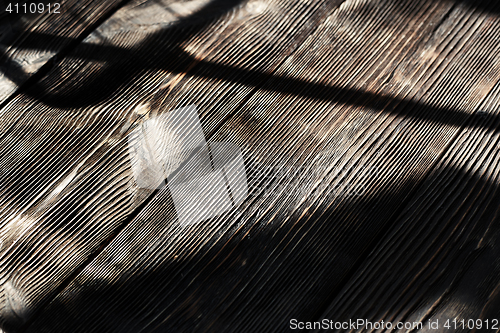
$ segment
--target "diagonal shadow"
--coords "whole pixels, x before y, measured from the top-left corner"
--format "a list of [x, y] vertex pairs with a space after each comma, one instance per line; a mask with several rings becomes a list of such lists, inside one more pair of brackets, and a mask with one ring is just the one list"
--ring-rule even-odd
[[[217, 235], [213, 241], [191, 248], [176, 237], [183, 237], [175, 228], [171, 199], [166, 192], [159, 193], [136, 218], [135, 225], [121, 235], [121, 240], [112, 245], [63, 291], [50, 304], [29, 328], [27, 332], [102, 332], [154, 332], [287, 332], [292, 318], [302, 321], [316, 321], [331, 303], [330, 297], [339, 295], [353, 273], [361, 267], [370, 252], [399, 230], [406, 227], [412, 229], [408, 234], [412, 242], [402, 242], [400, 255], [407, 260], [388, 257], [391, 270], [384, 265], [373, 269], [390, 280], [382, 290], [374, 289], [369, 282], [363, 286], [362, 294], [375, 304], [372, 309], [344, 307], [341, 313], [334, 313], [330, 319], [343, 320], [374, 317], [408, 310], [409, 314], [422, 313], [422, 309], [444, 293], [460, 298], [478, 318], [500, 276], [498, 237], [500, 226], [497, 222], [500, 192], [497, 176], [485, 177], [483, 172], [451, 164], [442, 166], [426, 180], [419, 181], [396, 174], [388, 178], [383, 174], [375, 176], [373, 184], [382, 184], [373, 194], [347, 199], [340, 205], [328, 203], [338, 199], [333, 193], [324, 203], [311, 197], [295, 210], [280, 214], [270, 212], [257, 219], [252, 217], [255, 211], [247, 208], [264, 203], [276, 194], [276, 187], [267, 188], [269, 180], [262, 181], [255, 199], [249, 197], [242, 214], [226, 215], [219, 220], [235, 224], [222, 239]], [[426, 193], [423, 183], [434, 185], [427, 202], [432, 213], [424, 215], [405, 210], [416, 191]], [[404, 274], [417, 278], [408, 285], [417, 292], [416, 300], [404, 298], [409, 280], [398, 278]], [[143, 223], [152, 219], [158, 221], [145, 242], [143, 232]], [[491, 123], [498, 128], [499, 120], [489, 116], [476, 122]], [[205, 235], [187, 230], [194, 241]], [[454, 194], [444, 204], [441, 200], [451, 190]], [[158, 238], [157, 230], [164, 230], [165, 238]], [[377, 293], [390, 300], [381, 303]], [[143, 269], [137, 269], [137, 262], [148, 265]], [[480, 158], [475, 158], [473, 164], [479, 168]], [[492, 161], [488, 166], [490, 170], [496, 167]], [[411, 221], [404, 216], [417, 216]], [[298, 189], [290, 187], [290, 193]], [[308, 214], [302, 214], [307, 206]]]
[[[46, 77], [32, 84], [25, 92], [50, 106], [61, 108], [82, 108], [102, 103], [118, 90], [128, 85], [132, 79], [147, 70], [165, 70], [175, 74], [188, 72], [198, 77], [223, 80], [247, 86], [326, 101], [363, 107], [379, 112], [396, 112], [401, 115], [415, 117], [427, 121], [458, 126], [462, 126], [470, 114], [451, 107], [430, 105], [423, 102], [350, 88], [326, 85], [286, 76], [276, 76], [270, 73], [198, 59], [184, 50], [181, 44], [191, 39], [210, 24], [210, 18], [221, 16], [232, 8], [238, 5], [241, 1], [214, 0], [193, 15], [182, 19], [172, 25], [153, 34], [133, 48], [128, 49], [111, 45], [100, 45], [85, 43], [79, 44], [75, 51], [65, 57], [101, 62], [105, 64], [103, 69], [93, 73], [82, 73], [76, 90], [73, 84], [69, 87], [53, 89], [52, 85], [64, 79], [63, 74], [51, 73], [50, 80]], [[68, 43], [68, 38], [34, 33], [34, 38], [37, 42], [30, 47], [34, 50], [49, 49], [46, 45]], [[6, 74], [11, 80], [20, 82], [24, 79], [21, 67], [12, 67]], [[476, 7], [494, 9], [490, 2], [480, 1]], [[164, 38], [170, 38], [168, 45], [158, 46]], [[272, 80], [274, 84], [264, 84]], [[171, 61], [176, 58], [177, 64]], [[57, 43], [47, 43], [51, 40]]]
[[[348, 218], [337, 208], [316, 207], [306, 218], [297, 213], [292, 215], [287, 223], [283, 223], [284, 215], [278, 215], [278, 221], [273, 221], [273, 216], [264, 216], [260, 223], [247, 223], [241, 229], [229, 231], [227, 237], [198, 247], [192, 256], [183, 257], [184, 249], [179, 249], [180, 258], [168, 258], [135, 272], [132, 263], [136, 262], [143, 252], [160, 252], [166, 247], [176, 248], [167, 241], [152, 243], [153, 248], [144, 246], [140, 251], [132, 245], [121, 247], [123, 255], [119, 257], [102, 254], [84, 276], [78, 276], [61, 294], [57, 296], [29, 328], [26, 332], [64, 332], [138, 332], [140, 327], [142, 332], [239, 332], [288, 331], [290, 319], [295, 318], [301, 321], [316, 321], [330, 301], [328, 297], [337, 294], [375, 246], [373, 239], [383, 240], [388, 232], [402, 226], [392, 224], [405, 204], [403, 193], [410, 193], [418, 184], [409, 178], [402, 184], [400, 177], [395, 177], [373, 197], [367, 196], [359, 200], [345, 203], [346, 209], [356, 210], [359, 214], [357, 222], [346, 228]], [[451, 166], [447, 170], [459, 176], [480, 196], [488, 189], [494, 196], [482, 217], [469, 212], [460, 226], [465, 230], [457, 241], [462, 247], [449, 241], [449, 233], [457, 234], [452, 205], [446, 215], [448, 219], [431, 224], [435, 242], [419, 261], [395, 261], [402, 273], [414, 272], [408, 266], [414, 265], [418, 268], [421, 261], [430, 260], [442, 268], [427, 272], [436, 283], [431, 286], [421, 281], [413, 283], [421, 292], [413, 310], [418, 313], [418, 305], [431, 301], [451, 284], [453, 292], [461, 293], [465, 290], [456, 289], [454, 276], [460, 281], [469, 275], [475, 275], [474, 286], [484, 291], [467, 300], [470, 307], [477, 312], [489, 300], [482, 296], [494, 288], [500, 273], [495, 260], [500, 252], [498, 246], [486, 245], [490, 255], [477, 258], [467, 265], [482, 264], [481, 270], [467, 271], [462, 265], [463, 259], [473, 252], [480, 237], [472, 244], [467, 234], [483, 235], [491, 228], [498, 233], [500, 227], [493, 222], [500, 198], [498, 184]], [[166, 221], [172, 218], [166, 208], [156, 219], [167, 230], [174, 227]], [[383, 313], [399, 303], [396, 298], [392, 303], [385, 303], [376, 309], [377, 313]], [[157, 196], [151, 204], [162, 201], [162, 207], [172, 205], [168, 196]], [[151, 210], [146, 209], [137, 217], [138, 221], [147, 220]], [[357, 312], [345, 318], [365, 318], [366, 313]], [[404, 285], [397, 285], [392, 294], [404, 293]], [[343, 236], [340, 244], [333, 241], [341, 228]], [[394, 184], [402, 185], [400, 193], [391, 191]], [[436, 253], [446, 255], [445, 262], [433, 257]], [[487, 238], [493, 241], [497, 235], [490, 230]], [[310, 281], [314, 288], [305, 288], [302, 281]], [[122, 237], [133, 237], [141, 228]], [[97, 280], [94, 276], [93, 271], [102, 272]], [[266, 269], [275, 273], [268, 276]], [[412, 228], [422, 227], [418, 222]], [[366, 293], [378, 291], [367, 289]], [[447, 273], [443, 278], [442, 269]]]
[[[197, 75], [204, 75], [208, 78], [218, 78], [251, 86], [261, 86], [270, 79], [279, 81], [285, 87], [278, 90], [286, 93], [350, 104], [368, 106], [376, 110], [386, 111], [396, 109], [400, 112], [412, 115], [414, 111], [419, 110], [424, 113], [418, 117], [428, 120], [461, 125], [469, 115], [450, 108], [435, 107], [412, 101], [339, 87], [329, 87], [292, 78], [277, 77], [267, 73], [195, 59], [181, 48], [182, 42], [192, 37], [206, 26], [198, 22], [205, 20], [204, 14], [199, 16], [183, 21], [182, 26], [188, 23], [194, 24], [189, 33], [176, 37], [170, 49], [165, 51], [161, 56], [154, 55], [144, 63], [139, 51], [143, 49], [150, 50], [155, 48], [157, 43], [156, 39], [174, 32], [181, 24], [176, 24], [171, 28], [165, 29], [152, 37], [147, 39], [146, 43], [129, 50], [110, 46], [102, 46], [83, 44], [78, 47], [77, 51], [84, 49], [85, 60], [89, 54], [106, 64], [106, 68], [76, 90], [71, 89], [56, 93], [48, 93], [50, 85], [45, 85], [43, 80], [28, 88], [26, 92], [38, 98], [47, 104], [57, 107], [72, 107], [87, 106], [100, 103], [142, 71], [146, 69], [157, 68], [167, 69], [175, 73], [187, 72], [196, 68]], [[232, 8], [235, 2], [230, 7], [228, 1], [212, 1], [214, 11], [221, 13]], [[136, 61], [142, 64], [137, 67], [132, 67], [130, 72], [123, 70], [127, 65]], [[173, 58], [183, 60], [179, 65], [173, 66], [167, 61]]]
[[[61, 59], [74, 56], [84, 60], [98, 60], [106, 63], [105, 69], [99, 72], [93, 77], [83, 80], [81, 90], [75, 92], [75, 96], [67, 96], [63, 93], [49, 93], [50, 88], [39, 82], [31, 82], [24, 92], [33, 95], [39, 93], [44, 101], [49, 101], [49, 105], [56, 107], [77, 107], [94, 105], [102, 101], [110, 94], [121, 86], [125, 84], [139, 72], [146, 68], [155, 68], [154, 63], [167, 56], [171, 57], [182, 56], [182, 51], [179, 47], [181, 43], [188, 41], [194, 36], [205, 28], [216, 19], [240, 4], [244, 0], [212, 0], [197, 11], [186, 17], [181, 18], [170, 26], [151, 35], [138, 45], [130, 49], [122, 48], [115, 48], [105, 45], [92, 45], [83, 43], [78, 45], [70, 55], [71, 50], [64, 51], [56, 57]], [[33, 32], [28, 37], [31, 43], [22, 46], [22, 49], [40, 51], [58, 51], [57, 46], [70, 44], [74, 42], [74, 38], [55, 36], [48, 34]], [[0, 60], [11, 69], [3, 74], [17, 84], [22, 85], [27, 75], [20, 66], [15, 66], [15, 61], [8, 60], [6, 54], [0, 54]], [[142, 58], [141, 50], [148, 49], [158, 50], [158, 40], [166, 36], [170, 37], [176, 31], [175, 37], [170, 39], [170, 45], [163, 45], [167, 53], [155, 52], [160, 54], [149, 54], [146, 60]], [[76, 97], [75, 103], [63, 100], [58, 103], [57, 100], [66, 98], [70, 99]], [[88, 102], [77, 98], [81, 94], [90, 96], [85, 96]], [[139, 66], [127, 66], [126, 72], [122, 66], [132, 64], [139, 64]], [[103, 93], [98, 93], [101, 88], [105, 88]], [[178, 70], [183, 71], [185, 67]]]
[[[8, 54], [11, 47], [22, 50], [45, 51], [50, 51], [57, 52], [61, 50], [59, 46], [64, 44], [47, 46], [53, 41], [57, 41], [57, 36], [49, 35], [48, 39], [39, 40], [36, 32], [27, 33], [30, 24], [33, 24], [45, 14], [38, 12], [38, 8], [34, 14], [30, 12], [29, 5], [33, 3], [27, 0], [22, 0], [14, 2], [6, 0], [0, 0], [0, 73], [16, 84], [19, 88], [32, 74], [26, 72], [21, 65]], [[40, 0], [35, 3], [44, 6], [45, 11], [48, 4], [53, 3], [49, 0]], [[67, 38], [63, 42], [73, 42], [77, 39]], [[24, 9], [24, 4], [26, 4], [28, 13], [23, 13]], [[9, 5], [11, 12], [6, 11]]]

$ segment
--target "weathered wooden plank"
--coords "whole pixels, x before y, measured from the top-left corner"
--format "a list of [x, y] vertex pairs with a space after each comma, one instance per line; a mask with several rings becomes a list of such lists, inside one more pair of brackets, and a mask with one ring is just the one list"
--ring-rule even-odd
[[[0, 150], [1, 206], [1, 222], [0, 279], [2, 287], [0, 295], [2, 324], [10, 331], [23, 326], [64, 284], [66, 279], [95, 252], [122, 226], [152, 191], [139, 189], [133, 178], [128, 157], [127, 135], [142, 119], [165, 111], [171, 106], [194, 102], [203, 110], [202, 121], [216, 128], [261, 82], [258, 77], [251, 85], [216, 79], [199, 79], [190, 100], [178, 97], [179, 84], [191, 79], [193, 68], [203, 60], [230, 65], [234, 64], [247, 71], [258, 70], [262, 75], [271, 74], [333, 8], [335, 3], [288, 1], [274, 2], [256, 1], [245, 2], [235, 1], [142, 1], [132, 2], [110, 18], [61, 61], [42, 79], [2, 109], [0, 128], [3, 134]], [[210, 118], [207, 113], [211, 108], [221, 110], [213, 114], [219, 118]]]
[[[500, 102], [500, 83], [496, 87], [478, 109], [424, 184], [399, 217], [392, 231], [385, 236], [380, 244], [362, 264], [322, 316], [335, 322], [360, 318], [371, 322], [414, 323], [422, 323], [424, 328], [418, 331], [437, 331], [436, 325], [429, 329], [429, 320], [435, 325], [438, 319], [439, 331], [446, 331], [445, 324], [449, 319], [450, 331], [474, 331], [480, 318], [483, 330], [489, 322], [489, 331], [497, 331], [499, 326], [495, 324], [500, 315], [498, 304], [498, 283], [500, 276], [498, 233], [499, 193], [499, 157], [498, 106]], [[462, 327], [462, 319], [468, 326]], [[366, 329], [369, 333], [375, 329]]]
[[[228, 106], [204, 102], [229, 84], [221, 78], [246, 83], [235, 75], [244, 72], [227, 69], [227, 74], [215, 73], [216, 79], [209, 80], [211, 89], [201, 89], [216, 67], [200, 62], [189, 77], [183, 78], [165, 105], [171, 108], [181, 101], [203, 105], [203, 125], [213, 141], [230, 141], [243, 147], [250, 179], [266, 167], [278, 167], [286, 172], [271, 171], [240, 207], [211, 220], [187, 227], [179, 226], [168, 189], [164, 188], [124, 230], [75, 279], [49, 306], [31, 326], [31, 331], [49, 332], [67, 330], [78, 332], [101, 331], [234, 331], [241, 332], [286, 331], [291, 319], [311, 320], [319, 317], [324, 308], [379, 238], [393, 226], [394, 219], [457, 134], [499, 79], [498, 45], [495, 41], [500, 22], [490, 15], [469, 9], [466, 5], [441, 2], [346, 1], [318, 29], [236, 113], [225, 112]], [[228, 62], [236, 51], [227, 44], [218, 45], [214, 52], [227, 53]], [[364, 191], [357, 195], [337, 190], [363, 184]], [[288, 87], [301, 82], [299, 89]], [[238, 30], [231, 39], [238, 41]]]
[[[0, 103], [4, 102], [10, 96], [34, 74], [52, 59], [57, 55], [61, 58], [65, 50], [72, 47], [80, 41], [82, 36], [88, 34], [95, 26], [101, 20], [120, 7], [124, 1], [89, 1], [64, 0], [56, 2], [60, 7], [46, 1], [30, 2], [26, 1], [4, 2], [0, 5]], [[32, 13], [30, 7], [32, 3], [36, 5], [43, 4], [43, 12]], [[12, 12], [6, 12], [8, 4]], [[24, 14], [26, 3], [28, 14]]]

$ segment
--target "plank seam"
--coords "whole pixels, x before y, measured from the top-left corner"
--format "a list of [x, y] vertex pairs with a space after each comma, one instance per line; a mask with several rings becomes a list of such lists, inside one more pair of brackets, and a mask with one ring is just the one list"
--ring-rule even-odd
[[[311, 321], [319, 321], [324, 318], [330, 306], [338, 295], [341, 290], [345, 287], [354, 276], [361, 263], [367, 259], [372, 251], [381, 246], [385, 239], [379, 236], [389, 233], [393, 225], [405, 210], [409, 207], [412, 200], [416, 198], [420, 189], [424, 186], [426, 182], [433, 173], [438, 165], [442, 162], [444, 157], [448, 154], [450, 149], [456, 142], [461, 135], [468, 130], [468, 127], [473, 125], [479, 110], [477, 110], [469, 114], [455, 134], [450, 139], [441, 152], [437, 155], [435, 160], [426, 171], [425, 171], [421, 180], [411, 191], [407, 197], [396, 211], [387, 226], [377, 233], [374, 237], [375, 240], [368, 247], [364, 254], [357, 259], [352, 269], [348, 272], [343, 280], [335, 290], [329, 301], [326, 302], [324, 308], [319, 315]], [[486, 100], [500, 82], [499, 78], [489, 91], [484, 96], [481, 102], [477, 104], [480, 106], [484, 100]], [[456, 5], [453, 5], [445, 16], [446, 18], [450, 15], [452, 10], [456, 8]], [[436, 30], [441, 26], [443, 22], [440, 22], [434, 30]], [[312, 329], [306, 332], [316, 332], [316, 330]]]
[[[99, 247], [56, 288], [51, 298], [45, 301], [43, 305], [36, 309], [32, 316], [19, 328], [18, 333], [25, 333], [30, 327], [32, 323], [36, 321], [43, 311], [60, 293], [64, 291], [79, 274], [102, 252], [108, 247], [111, 243], [147, 206], [157, 195], [160, 190], [155, 190], [131, 213]], [[274, 75], [283, 65], [288, 59], [294, 55], [296, 51], [300, 49], [300, 43], [293, 43], [289, 54], [282, 59], [274, 69], [270, 71], [267, 78], [256, 85], [242, 100], [235, 109], [222, 119], [220, 125], [215, 127], [207, 136], [208, 140], [233, 116], [244, 107], [244, 106], [252, 97], [256, 93], [265, 86], [268, 81], [272, 80]], [[23, 84], [26, 88], [35, 83], [51, 70], [55, 64], [56, 56], [47, 63], [34, 75]], [[316, 25], [312, 30], [308, 32], [308, 36], [313, 35], [330, 16], [347, 0], [343, 0], [328, 12], [318, 18]], [[102, 20], [99, 20], [87, 34], [77, 43], [72, 44], [73, 48], [67, 50], [63, 55], [65, 56], [102, 23], [110, 17], [120, 8], [131, 0], [123, 0], [120, 6], [113, 11]], [[14, 95], [9, 97], [5, 102], [0, 105], [0, 109], [2, 108], [15, 97], [22, 92], [19, 88]], [[301, 26], [307, 23], [302, 21]], [[194, 69], [197, 66], [193, 66], [190, 70]], [[127, 131], [133, 126], [131, 124]], [[16, 120], [16, 123], [23, 117]], [[9, 130], [3, 135], [7, 135]], [[36, 76], [36, 80], [32, 77]]]
[[[85, 28], [79, 36], [69, 41], [67, 45], [61, 48], [61, 50], [54, 55], [23, 83], [9, 96], [4, 101], [0, 103], [0, 110], [4, 108], [17, 97], [22, 94], [39, 81], [52, 70], [57, 61], [62, 60], [81, 43], [86, 38], [101, 25], [131, 0], [121, 0], [116, 3], [105, 15], [103, 15], [92, 24]], [[24, 113], [18, 117], [7, 131], [0, 136], [0, 140], [7, 136], [19, 121], [26, 115]]]

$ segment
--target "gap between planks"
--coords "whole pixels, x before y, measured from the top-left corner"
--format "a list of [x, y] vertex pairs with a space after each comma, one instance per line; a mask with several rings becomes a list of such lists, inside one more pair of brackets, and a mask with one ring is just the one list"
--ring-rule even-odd
[[[156, 190], [148, 196], [141, 205], [137, 207], [101, 245], [67, 278], [57, 287], [52, 297], [39, 307], [33, 315], [19, 328], [18, 332], [23, 333], [27, 331], [32, 323], [36, 321], [46, 306], [62, 292], [75, 278], [81, 272], [115, 239], [126, 226], [130, 224], [156, 196], [159, 190]], [[298, 50], [300, 45], [296, 45], [287, 56], [283, 58], [269, 74], [268, 78], [253, 87], [249, 94], [240, 101], [237, 107], [222, 120], [218, 126], [206, 135], [208, 140], [235, 114], [249, 101], [254, 94], [262, 88], [291, 56]], [[89, 35], [93, 31], [102, 24], [117, 11], [132, 0], [122, 0], [118, 8], [104, 17], [92, 26], [92, 30], [90, 30], [76, 42], [72, 43], [71, 47], [68, 46], [61, 54], [63, 58]], [[28, 81], [23, 85], [23, 89], [27, 89], [44, 76], [52, 69], [55, 63], [51, 62], [45, 65]], [[315, 26], [308, 34], [312, 36], [321, 25], [332, 13], [324, 13]], [[23, 92], [20, 88], [15, 95], [9, 97], [9, 99], [0, 105], [1, 108], [8, 104], [13, 98]], [[341, 0], [341, 2], [335, 5], [335, 11], [347, 0]], [[188, 74], [193, 67], [190, 67], [184, 74]], [[130, 130], [134, 125], [130, 124], [126, 131]], [[175, 89], [174, 85], [171, 89]]]

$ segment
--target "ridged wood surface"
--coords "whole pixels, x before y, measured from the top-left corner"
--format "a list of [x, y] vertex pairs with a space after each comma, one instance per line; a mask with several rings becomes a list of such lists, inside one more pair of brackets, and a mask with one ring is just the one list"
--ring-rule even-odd
[[[239, 106], [286, 58], [335, 7], [335, 3], [292, 1], [271, 2], [205, 1], [132, 1], [112, 16], [55, 65], [46, 75], [6, 105], [1, 112], [0, 130], [3, 134], [0, 146], [2, 184], [1, 205], [0, 296], [2, 326], [8, 331], [24, 331], [48, 301], [52, 299], [66, 283], [128, 223], [154, 191], [137, 188], [131, 172], [126, 136], [144, 120], [175, 107], [195, 103], [201, 111], [206, 136], [210, 136]], [[228, 72], [235, 71], [225, 81], [220, 78], [221, 66]], [[193, 91], [187, 95], [185, 86]]]
[[[381, 239], [381, 243], [356, 270], [349, 282], [340, 291], [321, 318], [340, 322], [360, 318], [371, 322], [414, 323], [423, 323], [424, 331], [437, 331], [428, 328], [429, 322], [439, 324], [440, 331], [461, 332], [495, 332], [499, 330], [500, 307], [499, 284], [500, 278], [499, 209], [500, 205], [499, 174], [500, 165], [499, 156], [500, 139], [499, 126], [500, 83], [498, 82], [469, 120], [427, 179], [396, 220], [390, 232]], [[498, 34], [498, 30], [491, 26], [491, 32]], [[483, 330], [477, 329], [479, 319]], [[451, 328], [447, 330], [444, 325], [448, 322]], [[486, 319], [490, 326], [486, 329]], [[371, 332], [377, 329], [366, 329]]]
[[[102, 1], [95, 1], [61, 0], [56, 2], [61, 6], [55, 7], [54, 2], [42, 1], [35, 3], [44, 5], [44, 13], [31, 13], [29, 5], [36, 2], [21, 1], [3, 1], [0, 5], [0, 103], [5, 102], [7, 98], [27, 81], [32, 75], [36, 73], [45, 65], [50, 66], [55, 60], [56, 55], [63, 56], [64, 51], [79, 43], [81, 37], [95, 29], [97, 24], [120, 6], [123, 1], [106, 0]], [[6, 12], [8, 4], [12, 12]], [[24, 5], [26, 5], [27, 14], [26, 15]]]
[[[429, 281], [419, 270], [442, 276], [425, 263], [436, 261], [449, 271], [447, 277], [454, 276], [463, 254], [465, 258], [482, 244], [475, 235], [468, 243], [465, 230], [458, 223], [480, 235], [491, 225], [488, 220], [470, 217], [471, 222], [455, 220], [477, 211], [484, 212], [494, 221], [493, 203], [484, 211], [485, 202], [470, 196], [461, 186], [477, 191], [477, 198], [494, 189], [495, 160], [486, 141], [495, 132], [498, 117], [478, 110], [494, 110], [499, 72], [497, 35], [499, 26], [495, 8], [482, 3], [435, 1], [369, 1], [347, 0], [334, 10], [313, 2], [244, 4], [203, 31], [182, 48], [195, 56], [187, 57], [189, 73], [173, 74], [175, 65], [163, 64], [143, 46], [116, 61], [117, 70], [102, 67], [103, 81], [110, 72], [125, 80], [126, 85], [116, 87], [122, 103], [133, 110], [142, 110], [144, 103], [133, 100], [149, 91], [149, 117], [181, 105], [196, 104], [200, 110], [204, 132], [212, 141], [229, 141], [242, 147], [251, 185], [251, 195], [241, 206], [213, 219], [187, 227], [179, 225], [167, 187], [147, 198], [136, 216], [125, 209], [120, 214], [132, 217], [116, 237], [29, 323], [28, 332], [150, 332], [181, 332], [204, 331], [251, 332], [288, 331], [290, 318], [309, 321], [324, 317], [405, 316], [420, 315], [421, 298], [434, 305], [426, 289], [418, 288]], [[102, 212], [117, 210], [118, 203], [102, 201], [120, 189], [117, 182], [129, 176], [124, 146], [117, 145], [105, 165], [95, 163], [95, 170], [105, 170], [117, 177], [103, 176], [107, 188], [88, 196], [100, 201]], [[10, 281], [10, 294], [29, 292], [35, 288], [28, 264], [13, 281], [25, 281], [21, 288]], [[495, 294], [495, 264], [491, 264], [477, 281], [486, 281], [480, 295]], [[101, 103], [107, 111], [118, 107], [97, 94], [77, 101], [83, 110], [92, 110], [91, 103]], [[107, 215], [96, 224], [90, 217], [85, 223], [101, 233], [106, 226], [117, 226]], [[453, 296], [445, 287], [455, 286], [448, 277], [436, 291], [435, 298]], [[491, 185], [482, 177], [471, 176], [476, 162], [478, 173], [490, 167]], [[448, 200], [458, 213], [448, 210], [450, 219], [441, 219], [443, 200]], [[54, 88], [44, 104], [64, 106], [54, 96], [63, 95]], [[130, 42], [132, 34], [124, 27], [110, 44], [118, 44], [121, 37]], [[432, 312], [446, 317], [459, 300], [450, 298], [442, 313]], [[445, 232], [461, 238], [466, 249], [457, 249]], [[184, 58], [179, 50], [165, 50], [166, 59]], [[69, 229], [67, 239], [93, 244]], [[252, 19], [238, 13], [243, 10], [263, 10]], [[119, 19], [106, 22], [100, 31], [106, 32], [106, 27], [119, 27]], [[208, 45], [198, 41], [209, 39], [215, 29], [222, 32]], [[111, 173], [111, 163], [123, 163], [123, 171]], [[420, 233], [438, 232], [425, 238], [415, 238], [414, 227]], [[365, 295], [395, 288], [380, 298]], [[127, 119], [126, 112], [114, 115], [115, 123]], [[484, 149], [469, 163], [471, 149]], [[95, 184], [96, 173], [89, 172], [87, 183]], [[105, 51], [116, 54], [116, 45], [106, 45]], [[97, 61], [110, 58], [105, 54], [91, 56]], [[148, 64], [142, 70], [134, 69], [141, 60]], [[57, 258], [62, 261], [75, 254], [67, 252]], [[487, 302], [485, 297], [478, 297], [470, 311], [480, 302]], [[403, 270], [386, 271], [385, 267], [395, 265]], [[366, 294], [356, 295], [358, 283]], [[293, 22], [304, 22], [299, 32]], [[435, 253], [447, 257], [441, 260], [433, 257]], [[162, 87], [153, 86], [163, 77]], [[459, 177], [469, 177], [465, 186]], [[415, 277], [407, 290], [404, 284]], [[404, 258], [394, 259], [403, 250]], [[290, 32], [299, 33], [290, 40]]]

